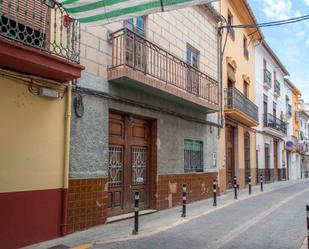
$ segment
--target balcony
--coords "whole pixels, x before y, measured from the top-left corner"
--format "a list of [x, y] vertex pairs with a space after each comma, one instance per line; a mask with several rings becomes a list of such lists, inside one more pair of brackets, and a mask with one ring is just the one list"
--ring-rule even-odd
[[253, 127], [258, 125], [258, 107], [244, 95], [237, 89], [235, 88], [226, 88], [225, 91], [225, 107], [224, 111], [226, 115], [227, 115], [231, 118], [248, 126]]
[[155, 95], [183, 104], [197, 107], [206, 112], [216, 112], [219, 110], [218, 87], [218, 82], [199, 70], [191, 66], [145, 38], [133, 32], [128, 29], [124, 28], [112, 34], [112, 65], [108, 70], [108, 80], [129, 87], [142, 90]]
[[61, 82], [66, 82], [80, 77], [81, 71], [83, 67], [79, 65], [80, 43], [80, 26], [78, 22], [70, 18], [62, 7], [51, 0], [51, 6], [47, 6], [40, 0], [2, 0], [0, 4], [0, 66], [7, 69], [54, 80]]
[[272, 135], [279, 137], [285, 137], [285, 136], [287, 133], [287, 124], [280, 119], [269, 113], [268, 114], [264, 114], [264, 131]]
[[279, 97], [281, 93], [280, 92], [280, 82], [277, 80], [275, 80], [274, 85], [274, 95], [277, 99]]
[[263, 84], [265, 89], [270, 89], [271, 87], [272, 77], [270, 72], [266, 69], [264, 69], [264, 84]]

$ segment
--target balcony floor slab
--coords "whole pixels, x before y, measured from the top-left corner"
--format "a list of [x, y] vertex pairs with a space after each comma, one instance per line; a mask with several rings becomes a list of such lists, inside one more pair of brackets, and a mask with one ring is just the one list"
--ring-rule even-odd
[[76, 63], [71, 62], [59, 57], [29, 46], [24, 45], [19, 43], [12, 40], [9, 40], [3, 37], [0, 37], [0, 66], [7, 69], [30, 75], [33, 75], [57, 81], [58, 82], [67, 82], [79, 78], [84, 67]]

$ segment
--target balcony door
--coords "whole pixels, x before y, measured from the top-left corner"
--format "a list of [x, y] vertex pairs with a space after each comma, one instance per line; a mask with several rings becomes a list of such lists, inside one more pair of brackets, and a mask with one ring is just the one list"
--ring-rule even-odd
[[226, 130], [225, 128], [226, 134], [226, 186], [228, 189], [233, 187], [233, 179], [235, 175], [235, 160], [234, 153], [235, 153], [234, 149], [235, 145], [234, 138], [234, 127], [229, 125], [226, 125]]
[[263, 98], [263, 112], [264, 126], [267, 126], [267, 122], [268, 108], [268, 98], [264, 93]]
[[126, 59], [127, 65], [144, 72], [145, 70], [146, 72], [146, 46], [144, 38], [146, 33], [145, 28], [145, 16], [140, 16], [140, 17], [128, 19], [124, 21], [124, 27], [138, 34], [138, 36], [133, 36], [133, 35], [129, 33], [126, 37]]
[[189, 66], [187, 72], [187, 90], [192, 93], [198, 95], [199, 93], [199, 71], [197, 70], [199, 67], [199, 51], [191, 46], [192, 45], [187, 45], [186, 57], [186, 61]]
[[134, 117], [130, 115], [123, 115], [115, 113], [110, 113], [109, 118], [109, 153], [108, 176], [108, 215], [110, 216], [117, 215], [133, 211], [134, 192], [138, 191], [140, 195], [140, 208], [143, 209], [149, 208], [150, 199], [149, 195], [150, 191], [150, 162], [149, 158], [150, 152], [150, 125], [149, 121]]

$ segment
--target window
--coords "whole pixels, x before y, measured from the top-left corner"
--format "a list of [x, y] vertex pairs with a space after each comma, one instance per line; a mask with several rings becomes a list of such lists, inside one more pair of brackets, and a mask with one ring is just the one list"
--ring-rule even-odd
[[267, 62], [264, 58], [263, 60], [263, 66], [264, 72], [267, 68]]
[[246, 97], [249, 98], [249, 84], [245, 79], [243, 83], [244, 84], [244, 88], [243, 92]]
[[276, 117], [277, 106], [276, 102], [273, 102], [273, 116]]
[[234, 25], [233, 24], [233, 16], [230, 11], [231, 10], [228, 10], [228, 14], [227, 23], [229, 27], [228, 27], [228, 32], [230, 36], [234, 41], [235, 37], [235, 31], [232, 26], [231, 28], [230, 26]]
[[248, 43], [247, 39], [244, 35], [243, 40], [243, 49], [244, 57], [247, 59], [249, 59]]
[[124, 21], [124, 27], [125, 27], [133, 31], [142, 36], [145, 36], [145, 21], [146, 17], [144, 16], [139, 16], [139, 17], [128, 19]]
[[230, 11], [229, 9], [228, 12], [228, 17], [227, 21], [229, 26], [232, 26], [233, 24], [233, 16]]
[[276, 84], [277, 76], [276, 71], [275, 70], [273, 71], [274, 77], [274, 81]]
[[187, 172], [203, 172], [203, 167], [204, 169], [203, 162], [203, 142], [194, 140], [185, 139], [184, 142], [184, 171]]
[[186, 55], [187, 64], [188, 64], [195, 68], [198, 68], [199, 62], [199, 51], [193, 47], [191, 45], [187, 44], [187, 48]]
[[199, 92], [199, 75], [197, 70], [193, 69], [194, 68], [196, 68], [197, 69], [199, 66], [199, 51], [193, 47], [191, 45], [187, 44], [186, 57], [186, 63], [193, 67], [192, 68], [188, 67], [187, 78], [187, 86], [186, 86], [188, 91], [194, 94], [198, 94]]

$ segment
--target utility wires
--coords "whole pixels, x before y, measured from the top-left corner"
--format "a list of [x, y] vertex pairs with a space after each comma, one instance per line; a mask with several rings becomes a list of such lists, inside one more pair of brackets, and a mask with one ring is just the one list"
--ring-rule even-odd
[[219, 27], [220, 29], [227, 28], [259, 28], [277, 26], [284, 25], [304, 21], [309, 19], [309, 15], [306, 15], [298, 17], [282, 20], [278, 21], [268, 22], [257, 24], [251, 24], [233, 25], [226, 25]]

